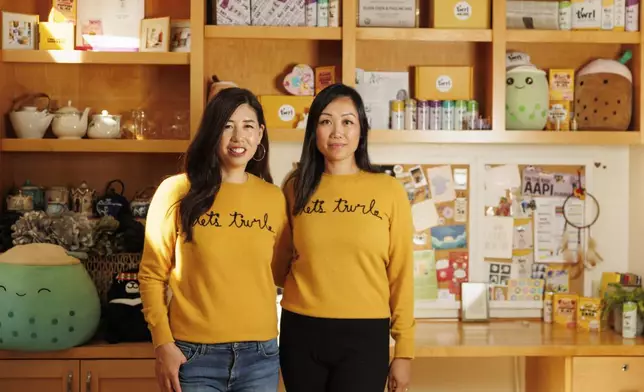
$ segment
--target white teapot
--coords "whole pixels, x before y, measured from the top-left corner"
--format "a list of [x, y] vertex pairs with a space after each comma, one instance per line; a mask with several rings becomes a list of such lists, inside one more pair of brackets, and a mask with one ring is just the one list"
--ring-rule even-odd
[[48, 111], [49, 103], [45, 109], [40, 110], [35, 106], [20, 106], [24, 103], [35, 98], [45, 98], [49, 101], [49, 98], [46, 94], [41, 93], [37, 94], [31, 94], [20, 97], [15, 100], [12, 110], [9, 114], [10, 121], [17, 137], [23, 139], [39, 139], [44, 137], [47, 129], [55, 116]]
[[52, 125], [52, 130], [55, 136], [61, 139], [79, 139], [86, 135], [88, 124], [88, 117], [90, 108], [85, 108], [83, 112], [71, 106], [71, 101], [68, 101], [68, 106], [60, 108], [55, 114]]
[[118, 115], [109, 114], [107, 110], [102, 110], [101, 114], [94, 114], [88, 128], [87, 137], [94, 139], [117, 139], [121, 137], [121, 128], [120, 124], [122, 116]]

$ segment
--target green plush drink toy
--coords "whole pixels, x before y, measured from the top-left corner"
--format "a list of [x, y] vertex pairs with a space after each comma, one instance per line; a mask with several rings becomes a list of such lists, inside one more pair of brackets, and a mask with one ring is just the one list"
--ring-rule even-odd
[[545, 72], [533, 66], [528, 66], [524, 65], [513, 68], [507, 71], [506, 76], [506, 128], [509, 130], [543, 130], [547, 123], [547, 119], [549, 100], [549, 88], [547, 78]]
[[17, 246], [0, 255], [0, 350], [49, 351], [66, 349], [86, 343], [94, 336], [100, 320], [100, 302], [96, 288], [89, 275], [79, 260], [68, 255], [62, 246], [47, 244], [29, 244]]

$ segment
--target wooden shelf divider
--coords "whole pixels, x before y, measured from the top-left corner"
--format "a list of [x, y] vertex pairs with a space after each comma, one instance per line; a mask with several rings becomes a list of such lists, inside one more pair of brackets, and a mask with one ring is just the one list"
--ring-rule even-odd
[[168, 52], [159, 53], [155, 52], [95, 52], [91, 51], [41, 50], [2, 50], [2, 61], [10, 63], [43, 63], [54, 64], [58, 63], [65, 64], [100, 64], [123, 65], [185, 65], [190, 64], [190, 53]]
[[381, 28], [363, 27], [357, 29], [357, 40], [389, 40], [412, 41], [443, 42], [492, 42], [492, 31], [483, 29], [479, 30], [455, 30], [441, 29], [419, 28]]
[[209, 25], [205, 27], [205, 38], [212, 38], [245, 39], [275, 39], [298, 40], [342, 40], [342, 29], [338, 27], [299, 27], [261, 26], [221, 26]]

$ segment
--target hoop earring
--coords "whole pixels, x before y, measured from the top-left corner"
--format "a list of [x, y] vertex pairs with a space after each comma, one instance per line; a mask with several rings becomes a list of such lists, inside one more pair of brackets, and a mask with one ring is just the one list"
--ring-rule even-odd
[[263, 152], [260, 158], [255, 158], [255, 156], [254, 155], [252, 159], [259, 162], [260, 161], [262, 161], [266, 155], [266, 148], [261, 144], [259, 144], [258, 147], [262, 147], [262, 152]]

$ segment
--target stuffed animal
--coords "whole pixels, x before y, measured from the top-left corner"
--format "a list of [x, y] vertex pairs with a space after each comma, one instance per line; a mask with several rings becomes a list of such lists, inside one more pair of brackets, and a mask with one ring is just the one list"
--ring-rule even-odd
[[521, 65], [507, 71], [506, 76], [506, 128], [510, 130], [543, 130], [547, 122], [547, 112], [549, 101], [549, 94], [548, 83], [545, 72], [531, 65]]
[[109, 343], [130, 342], [151, 341], [151, 335], [142, 312], [142, 303], [139, 288], [138, 273], [138, 269], [132, 269], [118, 273], [115, 275], [107, 295], [108, 302], [106, 308], [105, 314], [106, 332], [106, 339]]
[[619, 61], [604, 59], [594, 60], [578, 72], [575, 89], [575, 114], [579, 130], [606, 130], [627, 131], [631, 122], [633, 100], [633, 80], [632, 73], [625, 64], [633, 55], [629, 50]]
[[35, 243], [24, 245], [18, 245], [8, 250], [0, 256], [0, 350], [49, 351], [68, 349], [85, 343], [93, 337], [99, 324], [101, 312], [99, 297], [95, 286], [86, 270], [79, 260], [67, 254], [64, 248], [57, 245]]

